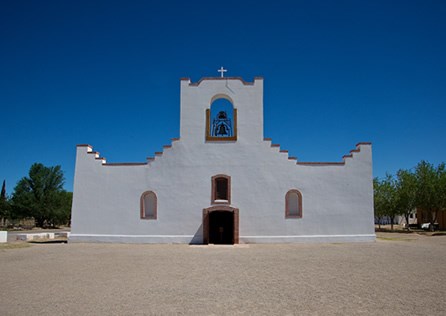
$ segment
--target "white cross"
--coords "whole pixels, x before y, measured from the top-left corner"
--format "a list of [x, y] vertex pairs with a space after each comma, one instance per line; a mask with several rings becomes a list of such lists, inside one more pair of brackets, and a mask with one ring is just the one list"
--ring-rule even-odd
[[217, 71], [221, 73], [221, 78], [225, 77], [224, 76], [224, 73], [228, 71], [222, 67]]

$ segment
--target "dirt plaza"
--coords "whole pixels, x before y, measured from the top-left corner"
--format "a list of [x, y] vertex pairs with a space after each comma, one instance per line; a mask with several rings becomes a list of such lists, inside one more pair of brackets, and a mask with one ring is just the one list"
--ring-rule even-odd
[[0, 315], [372, 315], [442, 315], [446, 310], [446, 236], [423, 236], [415, 234], [379, 233], [376, 243], [320, 244], [290, 244], [214, 246], [124, 244], [7, 244], [0, 249], [0, 261], [2, 290], [0, 294]]

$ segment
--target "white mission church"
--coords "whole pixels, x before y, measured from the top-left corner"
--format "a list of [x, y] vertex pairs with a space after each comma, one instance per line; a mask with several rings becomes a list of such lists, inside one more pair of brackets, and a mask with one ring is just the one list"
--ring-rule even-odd
[[224, 77], [222, 68], [220, 77], [204, 78], [194, 84], [188, 79], [181, 79], [181, 104], [180, 137], [143, 163], [108, 163], [89, 145], [77, 145], [70, 242], [178, 243], [217, 244], [258, 243], [332, 242], [362, 242], [375, 240], [373, 207], [372, 154], [370, 143], [360, 143], [340, 162], [300, 162], [263, 135], [263, 78], [255, 78], [252, 83], [236, 77]]

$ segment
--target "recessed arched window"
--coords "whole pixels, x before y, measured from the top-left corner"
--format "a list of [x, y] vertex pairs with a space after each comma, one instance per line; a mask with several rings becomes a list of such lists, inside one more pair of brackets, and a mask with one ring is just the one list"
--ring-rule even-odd
[[152, 191], [145, 191], [141, 196], [140, 203], [141, 215], [140, 213], [141, 219], [157, 219], [157, 198], [156, 194]]
[[206, 110], [206, 141], [233, 141], [237, 140], [237, 111], [234, 107], [231, 99], [225, 95], [216, 95], [211, 101], [210, 108]]
[[301, 218], [302, 216], [302, 195], [298, 190], [294, 189], [287, 191], [285, 198], [285, 217], [288, 218]]
[[230, 190], [231, 182], [230, 184], [231, 179], [230, 176], [224, 175], [217, 175], [212, 177], [212, 192], [211, 203], [214, 204], [230, 204], [231, 192], [231, 188]]

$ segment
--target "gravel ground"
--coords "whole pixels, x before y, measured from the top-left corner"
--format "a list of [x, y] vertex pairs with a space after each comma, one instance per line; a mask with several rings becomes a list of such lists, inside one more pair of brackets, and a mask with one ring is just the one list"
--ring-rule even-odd
[[34, 244], [29, 247], [0, 250], [1, 285], [0, 300], [0, 315], [371, 315], [446, 315], [446, 236], [429, 237], [412, 234], [381, 234], [377, 243], [330, 244], [301, 244], [214, 246], [115, 244]]

